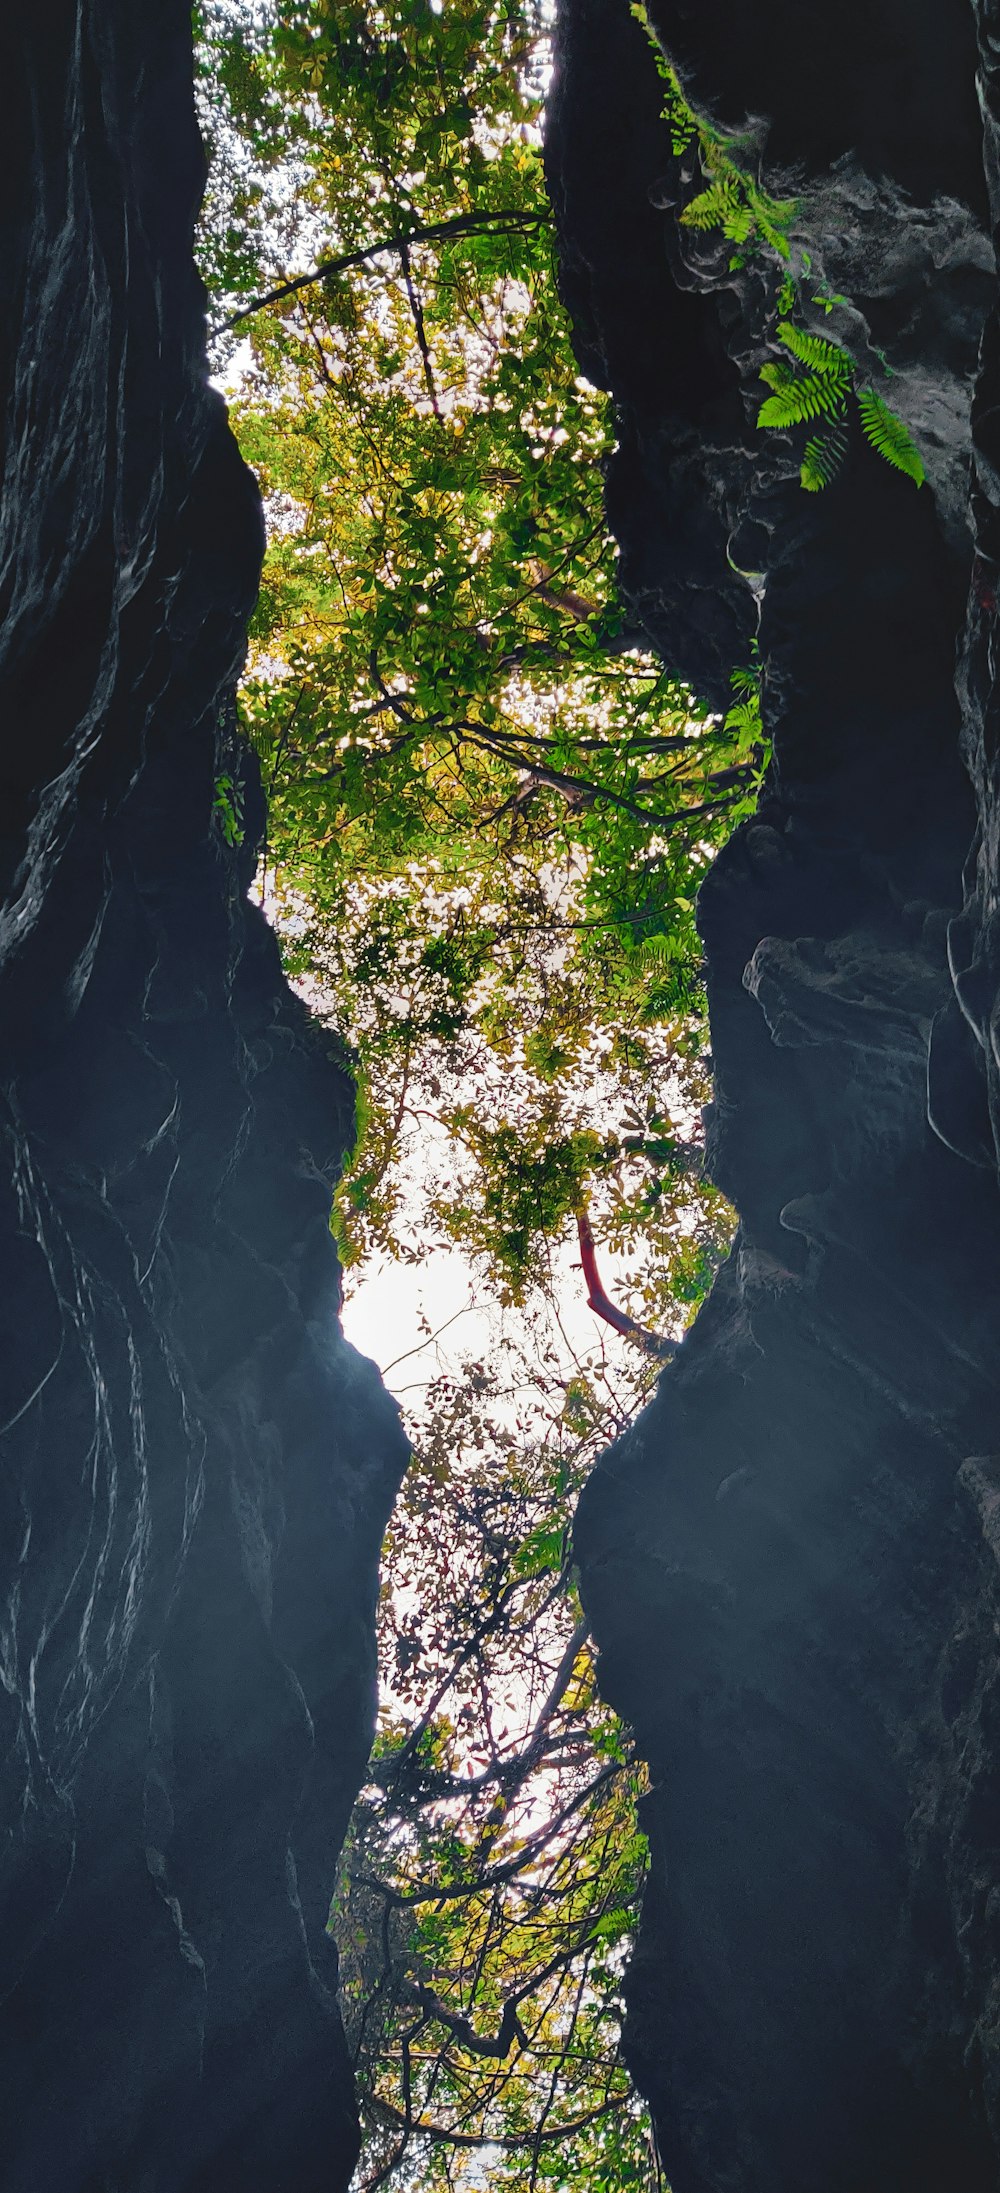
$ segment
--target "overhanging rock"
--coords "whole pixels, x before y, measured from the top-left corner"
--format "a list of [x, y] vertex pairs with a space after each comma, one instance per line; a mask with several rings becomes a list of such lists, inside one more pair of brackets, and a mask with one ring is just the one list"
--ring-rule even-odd
[[[927, 456], [928, 485], [918, 491], [853, 434], [844, 475], [821, 495], [803, 494], [791, 438], [758, 432], [754, 419], [772, 301], [754, 259], [676, 219], [692, 185], [659, 118], [661, 91], [644, 32], [616, 0], [566, 0], [547, 154], [583, 368], [615, 393], [620, 437], [607, 488], [627, 592], [661, 653], [719, 708], [756, 632], [775, 759], [758, 814], [718, 860], [700, 898], [717, 1085], [707, 1133], [709, 1168], [741, 1218], [736, 1248], [651, 1406], [590, 1480], [575, 1538], [607, 1696], [632, 1723], [650, 1770], [651, 1877], [628, 1987], [627, 2056], [653, 2111], [672, 2193], [994, 2193], [1000, 2178], [1000, 1626], [998, 1400], [1000, 1377], [1000, 1210], [996, 1174], [996, 751], [997, 369], [989, 203], [1000, 23], [981, 9], [988, 140], [984, 159], [973, 13], [949, 0], [915, 9], [884, 0], [832, 10], [664, 0], [653, 16], [692, 99], [759, 146], [765, 184], [799, 194], [825, 331], [862, 363], [890, 368], [889, 395]], [[969, 612], [959, 700], [954, 666]]]
[[[339, 1843], [364, 1765], [374, 1710], [374, 1610], [378, 1546], [406, 1453], [394, 1405], [338, 1332], [338, 1269], [328, 1227], [331, 1187], [353, 1132], [353, 1091], [328, 1042], [284, 983], [273, 938], [247, 898], [261, 801], [234, 746], [232, 701], [263, 552], [259, 498], [205, 377], [203, 301], [190, 250], [204, 167], [193, 116], [189, 10], [179, 0], [6, 9], [2, 49], [6, 143], [0, 352], [4, 445], [0, 545], [3, 790], [0, 938], [3, 1169], [0, 1535], [0, 2177], [5, 2193], [327, 2193], [349, 2181], [358, 2135], [325, 1922]], [[242, 844], [226, 843], [216, 783], [241, 774]]]

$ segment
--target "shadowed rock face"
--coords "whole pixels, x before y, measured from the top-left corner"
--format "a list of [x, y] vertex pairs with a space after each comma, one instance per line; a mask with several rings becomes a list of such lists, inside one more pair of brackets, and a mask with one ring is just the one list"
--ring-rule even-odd
[[259, 499], [204, 375], [202, 297], [190, 253], [203, 164], [192, 113], [190, 31], [183, 0], [52, 0], [5, 13], [0, 59], [6, 94], [0, 382], [4, 443], [0, 531], [2, 767], [0, 947], [3, 1333], [0, 1345], [0, 2141], [3, 2193], [316, 2193], [347, 2185], [357, 2144], [354, 2108], [324, 1925], [338, 1847], [367, 1753], [374, 1701], [373, 1616], [378, 1543], [406, 1454], [396, 1415], [372, 1369], [340, 1339], [338, 1269], [327, 1225], [331, 1186], [352, 1132], [352, 1087], [284, 980], [272, 938], [247, 899], [261, 799], [243, 774], [243, 845], [229, 846], [212, 807], [219, 774], [239, 775], [232, 702], [263, 550]]
[[[757, 115], [765, 181], [783, 188], [794, 165], [813, 267], [839, 300], [816, 327], [894, 374], [885, 392], [921, 444], [930, 483], [918, 492], [855, 437], [843, 478], [820, 496], [803, 495], [791, 439], [756, 431], [750, 392], [767, 349], [768, 277], [675, 220], [693, 179], [672, 155], [645, 37], [616, 0], [565, 0], [547, 156], [583, 368], [616, 394], [620, 436], [607, 491], [627, 589], [661, 653], [718, 706], [757, 626], [775, 761], [760, 809], [717, 862], [700, 899], [717, 1084], [707, 1132], [709, 1168], [741, 1217], [736, 1249], [653, 1403], [592, 1478], [578, 1514], [577, 1547], [607, 1695], [632, 1723], [650, 1770], [651, 1876], [628, 1989], [627, 2057], [653, 2109], [672, 2193], [995, 2193], [1000, 2180], [1000, 1467], [996, 1432], [1000, 1377], [1000, 1096], [996, 616], [1000, 553], [1000, 358], [988, 195], [999, 172], [1000, 17], [943, 0], [828, 10], [662, 0], [654, 16], [692, 94], [729, 124]], [[986, 142], [976, 100], [976, 31], [982, 47]]]

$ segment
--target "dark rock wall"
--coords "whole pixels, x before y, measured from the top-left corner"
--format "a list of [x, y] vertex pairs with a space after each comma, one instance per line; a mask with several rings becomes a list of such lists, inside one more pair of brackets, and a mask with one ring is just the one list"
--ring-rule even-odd
[[367, 1753], [374, 1702], [373, 1612], [379, 1539], [405, 1456], [397, 1418], [374, 1373], [339, 1337], [337, 1265], [327, 1225], [331, 1186], [353, 1128], [351, 1085], [282, 977], [272, 937], [244, 895], [253, 870], [260, 793], [243, 777], [244, 845], [229, 848], [212, 807], [219, 773], [239, 774], [232, 700], [263, 549], [259, 499], [205, 376], [203, 302], [190, 251], [203, 165], [192, 112], [190, 28], [182, 0], [41, 0], [3, 13], [4, 159], [0, 405], [3, 427], [0, 880], [2, 1342], [0, 1346], [0, 2184], [7, 2193], [308, 2193], [347, 2185], [357, 2141], [325, 1923], [338, 1846]]
[[[651, 1406], [591, 1479], [578, 1515], [577, 1548], [607, 1695], [632, 1723], [650, 1770], [651, 1875], [628, 1988], [627, 2056], [653, 2111], [672, 2193], [996, 2193], [1000, 2180], [1000, 1208], [996, 1163], [1000, 1117], [1000, 812], [997, 792], [996, 589], [1000, 576], [1000, 355], [989, 199], [998, 182], [1000, 16], [957, 0], [859, 0], [832, 11], [779, 0], [659, 0], [654, 17], [692, 95], [728, 125], [753, 124], [767, 183], [797, 190], [816, 279], [842, 295], [814, 324], [848, 347], [919, 438], [930, 483], [918, 492], [854, 436], [844, 476], [821, 496], [803, 494], [791, 442], [753, 425], [776, 285], [764, 270], [730, 268], [731, 246], [678, 225], [675, 211], [697, 184], [658, 119], [660, 90], [643, 33], [617, 0], [564, 0], [547, 160], [583, 368], [615, 393], [620, 436], [607, 491], [627, 590], [663, 656], [719, 707], [756, 631], [775, 760], [759, 813], [720, 857], [700, 897], [716, 1075], [707, 1162], [741, 1218], [735, 1251]], [[977, 32], [983, 59], [985, 126], [977, 101]]]

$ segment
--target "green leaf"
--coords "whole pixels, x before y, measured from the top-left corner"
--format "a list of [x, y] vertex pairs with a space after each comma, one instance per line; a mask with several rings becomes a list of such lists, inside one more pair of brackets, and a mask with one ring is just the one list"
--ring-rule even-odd
[[734, 174], [725, 176], [689, 202], [678, 217], [683, 225], [701, 231], [720, 228], [730, 241], [740, 243], [750, 238], [754, 225], [753, 214], [746, 203], [737, 178]]
[[847, 446], [846, 430], [839, 426], [834, 426], [819, 436], [810, 438], [804, 452], [800, 474], [802, 487], [811, 492], [818, 492], [830, 485], [842, 466]]
[[757, 421], [759, 427], [789, 428], [826, 415], [833, 417], [843, 416], [849, 384], [820, 373], [807, 372], [800, 375], [766, 399], [761, 406]]
[[778, 360], [767, 363], [761, 367], [759, 378], [776, 391], [782, 391], [796, 386], [798, 378], [793, 368], [783, 361]]
[[535, 1530], [524, 1540], [515, 1557], [513, 1565], [515, 1574], [525, 1578], [538, 1577], [559, 1569], [562, 1564], [566, 1536], [561, 1528], [542, 1526]]
[[605, 1914], [597, 1921], [591, 1930], [590, 1940], [618, 1940], [635, 1930], [635, 1911], [624, 1906]]
[[851, 380], [853, 372], [852, 362], [847, 352], [827, 339], [797, 327], [788, 319], [778, 322], [777, 333], [778, 337], [795, 358], [810, 368], [813, 373], [828, 377], [845, 384]]
[[923, 484], [926, 475], [922, 459], [905, 425], [878, 396], [869, 391], [858, 391], [858, 405], [863, 429], [870, 444], [884, 460], [909, 477], [919, 486]]

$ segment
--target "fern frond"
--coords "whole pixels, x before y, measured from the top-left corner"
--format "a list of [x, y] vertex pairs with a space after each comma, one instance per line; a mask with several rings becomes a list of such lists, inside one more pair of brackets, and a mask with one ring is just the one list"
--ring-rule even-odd
[[810, 438], [805, 448], [800, 474], [802, 488], [816, 493], [829, 486], [841, 468], [847, 450], [847, 435], [844, 426], [835, 425], [820, 435]]
[[744, 759], [754, 746], [761, 742], [762, 730], [759, 698], [755, 696], [748, 700], [735, 702], [723, 719], [723, 729], [737, 734], [736, 751], [737, 758]]
[[923, 462], [906, 426], [877, 395], [869, 391], [859, 391], [858, 403], [863, 429], [870, 444], [884, 460], [914, 480], [919, 487], [926, 477]]
[[760, 368], [760, 377], [772, 390], [780, 391], [795, 385], [798, 378], [791, 367], [783, 361], [769, 362]]
[[852, 376], [852, 362], [847, 352], [824, 338], [799, 328], [792, 321], [784, 320], [778, 323], [777, 333], [784, 346], [800, 362], [810, 368], [812, 372], [830, 377], [846, 384]]
[[633, 0], [629, 10], [645, 32], [652, 51], [657, 71], [666, 88], [666, 94], [661, 112], [671, 131], [672, 148], [675, 155], [681, 155], [695, 139], [698, 134], [696, 119], [685, 101], [675, 74], [662, 48], [642, 0]]
[[639, 944], [638, 955], [644, 965], [665, 970], [669, 968], [674, 960], [682, 956], [684, 948], [683, 942], [674, 937], [663, 934], [657, 934], [641, 940]]
[[788, 232], [799, 210], [798, 200], [772, 200], [754, 183], [748, 181], [747, 194], [754, 224], [761, 239], [782, 258], [789, 259], [791, 250]]
[[833, 379], [820, 373], [804, 373], [776, 391], [762, 403], [757, 420], [758, 427], [788, 428], [825, 417], [843, 417], [849, 383]]
[[751, 211], [746, 205], [736, 204], [723, 222], [723, 231], [727, 239], [735, 243], [742, 243], [750, 240], [754, 233], [755, 224]]
[[679, 216], [682, 224], [700, 231], [705, 231], [721, 226], [729, 234], [728, 225], [731, 220], [744, 212], [737, 189], [727, 177], [714, 182], [688, 203]]

